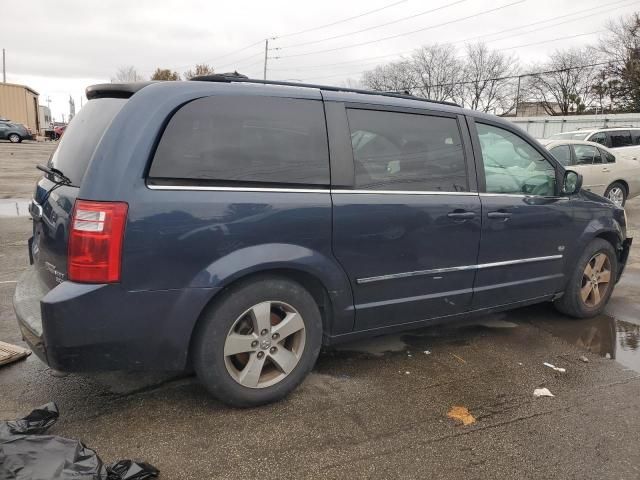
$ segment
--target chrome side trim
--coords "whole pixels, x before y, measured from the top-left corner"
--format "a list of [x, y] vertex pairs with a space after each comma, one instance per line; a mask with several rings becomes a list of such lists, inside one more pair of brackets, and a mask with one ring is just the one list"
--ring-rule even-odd
[[490, 268], [537, 262], [562, 259], [564, 255], [550, 255], [552, 256], [536, 257], [489, 263], [451, 267], [417, 271], [407, 272], [356, 279], [356, 283], [363, 284], [387, 280], [419, 276], [437, 275], [437, 274]]
[[329, 193], [330, 189], [315, 189], [293, 188], [282, 188], [260, 187], [233, 187], [211, 186], [200, 186], [178, 185], [155, 185], [147, 184], [147, 188], [154, 190], [188, 191], [210, 191], [233, 192], [268, 192], [291, 193]]
[[427, 191], [405, 191], [383, 190], [341, 189], [334, 189], [330, 191], [333, 194], [375, 194], [398, 195], [445, 195], [468, 196], [478, 196], [478, 192], [471, 192]]
[[539, 195], [519, 194], [514, 194], [492, 193], [483, 193], [478, 194], [482, 197], [501, 197], [524, 198], [544, 198], [562, 200], [568, 200], [568, 197], [560, 196], [543, 196]]

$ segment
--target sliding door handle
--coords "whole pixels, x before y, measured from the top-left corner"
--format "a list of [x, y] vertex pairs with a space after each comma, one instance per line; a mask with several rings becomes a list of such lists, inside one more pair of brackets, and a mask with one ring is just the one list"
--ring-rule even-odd
[[508, 212], [498, 211], [494, 211], [496, 212], [489, 212], [487, 215], [488, 218], [497, 219], [506, 219], [511, 218], [512, 214]]
[[447, 214], [448, 217], [457, 220], [473, 219], [475, 217], [475, 213], [474, 212], [462, 211], [455, 211]]

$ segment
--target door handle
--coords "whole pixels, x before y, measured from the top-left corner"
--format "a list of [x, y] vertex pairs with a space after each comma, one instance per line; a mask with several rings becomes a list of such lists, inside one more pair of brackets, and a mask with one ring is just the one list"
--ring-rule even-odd
[[475, 213], [474, 212], [462, 211], [455, 211], [447, 214], [448, 217], [454, 219], [458, 220], [471, 219], [475, 217]]
[[512, 215], [511, 213], [507, 212], [496, 211], [494, 212], [489, 212], [487, 215], [488, 218], [503, 219], [507, 219], [511, 217]]

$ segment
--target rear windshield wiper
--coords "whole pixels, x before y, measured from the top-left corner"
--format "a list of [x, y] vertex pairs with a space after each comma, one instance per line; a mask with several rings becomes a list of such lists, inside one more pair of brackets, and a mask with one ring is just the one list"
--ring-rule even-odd
[[64, 175], [62, 171], [54, 167], [49, 167], [41, 164], [37, 164], [36, 168], [54, 177], [58, 177], [61, 181], [55, 183], [61, 183], [65, 185], [71, 185], [72, 181], [68, 177]]

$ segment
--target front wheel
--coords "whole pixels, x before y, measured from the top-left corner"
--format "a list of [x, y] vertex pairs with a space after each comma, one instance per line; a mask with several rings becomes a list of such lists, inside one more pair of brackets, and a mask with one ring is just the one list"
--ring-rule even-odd
[[299, 284], [281, 277], [266, 276], [253, 279], [231, 288], [205, 312], [195, 333], [193, 359], [196, 372], [200, 380], [211, 393], [224, 403], [236, 407], [251, 407], [279, 400], [296, 388], [311, 370], [319, 354], [322, 337], [322, 323], [319, 309], [312, 296]]
[[616, 205], [620, 207], [624, 206], [626, 201], [627, 193], [625, 186], [618, 182], [615, 182], [606, 189], [605, 196]]
[[11, 143], [20, 143], [22, 140], [22, 138], [17, 134], [10, 134], [8, 138]]
[[561, 312], [576, 318], [587, 318], [592, 317], [602, 312], [613, 291], [617, 274], [618, 264], [615, 250], [610, 243], [602, 239], [595, 239], [587, 247], [578, 261], [574, 271], [568, 282], [563, 296], [553, 304]]

